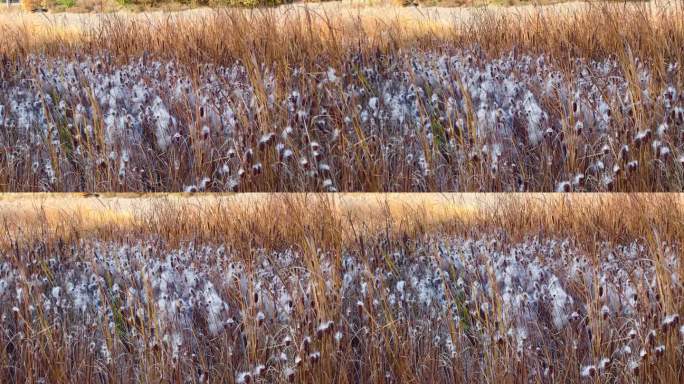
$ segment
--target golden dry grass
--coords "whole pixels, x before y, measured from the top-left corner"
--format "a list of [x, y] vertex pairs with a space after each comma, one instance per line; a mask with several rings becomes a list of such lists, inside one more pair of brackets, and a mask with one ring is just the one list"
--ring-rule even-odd
[[[308, 97], [322, 96], [314, 83], [300, 84], [291, 78], [294, 67], [318, 76], [329, 68], [376, 67], [387, 72], [386, 63], [412, 52], [447, 55], [464, 49], [475, 54], [477, 62], [510, 55], [544, 55], [562, 75], [570, 88], [583, 60], [613, 60], [633, 99], [644, 92], [659, 97], [670, 87], [682, 88], [681, 71], [667, 72], [684, 54], [684, 7], [678, 2], [649, 2], [645, 3], [588, 3], [546, 7], [522, 7], [504, 11], [497, 8], [473, 10], [429, 10], [422, 16], [419, 10], [365, 8], [344, 12], [305, 6], [250, 10], [198, 10], [175, 14], [152, 13], [138, 14], [31, 16], [0, 24], [0, 54], [8, 79], [26, 63], [25, 76], [38, 76], [40, 70], [28, 59], [38, 54], [48, 61], [54, 56], [76, 61], [82, 56], [104, 58], [108, 69], [138, 59], [176, 62], [192, 81], [200, 81], [203, 65], [243, 65], [258, 100], [283, 99], [295, 88]], [[432, 172], [416, 182], [417, 166], [401, 163], [385, 154], [394, 130], [372, 135], [357, 121], [347, 128], [341, 120], [357, 113], [354, 105], [336, 105], [329, 124], [345, 134], [339, 145], [331, 144], [329, 162], [337, 173], [330, 181], [341, 191], [552, 191], [576, 175], [587, 176], [603, 141], [614, 143], [606, 152], [617, 158], [621, 145], [635, 145], [634, 157], [641, 164], [637, 172], [596, 175], [588, 191], [681, 191], [684, 179], [677, 111], [666, 112], [660, 104], [636, 101], [630, 108], [614, 106], [609, 131], [598, 135], [596, 127], [589, 127], [590, 133], [577, 134], [571, 103], [557, 96], [544, 101], [545, 111], [554, 116], [551, 136], [557, 139], [518, 150], [505, 169], [490, 173], [490, 164], [477, 163], [471, 154], [481, 151], [487, 139], [471, 133], [450, 143], [451, 149], [440, 148], [430, 131], [401, 139], [417, 141]], [[147, 147], [130, 166], [147, 168], [147, 176], [134, 180], [118, 180], [116, 165], [99, 162], [118, 147], [104, 145], [104, 137], [89, 137], [81, 127], [62, 127], [60, 121], [52, 122], [61, 133], [59, 140], [45, 139], [39, 146], [50, 160], [1, 158], [0, 188], [7, 191], [179, 191], [205, 177], [214, 180], [224, 158], [223, 148], [237, 143], [218, 143], [216, 148], [201, 144], [200, 122], [192, 110], [182, 110], [176, 117], [190, 127], [181, 134], [189, 144], [176, 153], [155, 149], [154, 141], [142, 143]], [[267, 156], [262, 159], [266, 171], [235, 188], [239, 191], [322, 191], [322, 180], [296, 175], [292, 181], [271, 170], [275, 160]], [[239, 118], [248, 130], [237, 154], [256, 146], [260, 136], [271, 126], [286, 126], [291, 118], [285, 112], [261, 108]], [[659, 159], [660, 147], [640, 146], [632, 142], [639, 133], [654, 129], [663, 121], [672, 120], [672, 133], [657, 144], [668, 148], [669, 158]], [[51, 182], [30, 169], [47, 161], [57, 176]], [[94, 105], [92, 123], [102, 125], [105, 111]], [[265, 67], [275, 79], [270, 96], [264, 86]], [[475, 123], [476, 112], [465, 103], [469, 131]], [[96, 160], [107, 169], [87, 173], [85, 165]], [[449, 161], [461, 157], [467, 165], [456, 170]], [[18, 140], [27, 133], [9, 131], [6, 140]], [[229, 190], [222, 181], [210, 190]], [[528, 139], [515, 137], [509, 145], [516, 145]], [[355, 87], [368, 87], [359, 76]], [[69, 150], [79, 146], [79, 160]], [[638, 77], [648, 72], [647, 85]], [[177, 171], [170, 168], [173, 161], [180, 162]], [[626, 170], [626, 162], [615, 169]], [[383, 142], [373, 144], [378, 135]], [[12, 148], [27, 148], [15, 143]]]
[[[69, 52], [69, 48], [84, 45], [92, 50], [107, 51], [106, 42], [97, 48], [93, 39], [106, 36], [122, 48], [130, 45], [130, 50], [111, 53], [135, 55], [139, 47], [152, 52], [163, 53], [160, 45], [187, 49], [192, 42], [214, 45], [221, 41], [226, 49], [239, 42], [242, 36], [256, 42], [266, 36], [273, 37], [266, 42], [268, 49], [277, 47], [284, 42], [277, 37], [288, 36], [305, 51], [326, 49], [319, 44], [303, 44], [301, 33], [342, 47], [360, 38], [372, 42], [382, 42], [391, 35], [390, 42], [414, 45], [432, 35], [426, 42], [437, 44], [447, 42], [460, 44], [485, 43], [498, 51], [506, 51], [513, 47], [569, 57], [572, 53], [581, 56], [597, 53], [604, 55], [619, 54], [626, 40], [640, 57], [651, 57], [641, 53], [658, 53], [665, 46], [665, 54], [678, 47], [678, 39], [681, 34], [681, 3], [669, 0], [644, 2], [567, 2], [550, 6], [523, 5], [512, 7], [421, 8], [388, 6], [356, 6], [352, 3], [321, 3], [286, 5], [273, 9], [211, 9], [203, 8], [178, 12], [153, 11], [140, 13], [120, 12], [113, 13], [63, 14], [0, 13], [0, 25], [3, 29], [3, 53], [8, 54], [18, 51], [25, 53], [56, 45], [55, 41], [61, 41], [65, 48], [57, 51]], [[246, 28], [250, 32], [235, 36], [231, 28]], [[205, 59], [220, 59], [217, 51]], [[662, 37], [673, 39], [667, 44]], [[642, 51], [645, 46], [653, 46], [647, 51]], [[373, 50], [372, 44], [364, 49]], [[180, 35], [177, 28], [184, 28]], [[627, 29], [618, 28], [629, 24]]]
[[104, 194], [93, 195], [73, 194], [3, 194], [0, 200], [0, 220], [4, 225], [6, 247], [14, 239], [73, 240], [81, 238], [105, 239], [158, 234], [171, 244], [200, 239], [207, 242], [229, 239], [255, 242], [268, 249], [282, 249], [302, 241], [307, 236], [316, 236], [325, 246], [339, 249], [354, 242], [359, 232], [372, 237], [390, 231], [392, 236], [410, 235], [414, 237], [427, 233], [473, 234], [504, 230], [510, 238], [519, 240], [532, 235], [555, 237], [572, 237], [588, 245], [595, 239], [622, 243], [649, 237], [655, 229], [661, 238], [677, 242], [684, 240], [684, 194], [488, 194], [374, 194], [358, 193], [326, 194], [282, 194], [276, 193], [232, 194]]
[[[252, 382], [410, 382], [498, 381], [508, 383], [592, 380], [596, 382], [676, 382], [681, 379], [682, 337], [678, 333], [684, 293], [677, 280], [684, 272], [676, 256], [684, 238], [682, 195], [401, 195], [345, 194], [327, 195], [259, 195], [127, 196], [3, 195], [0, 206], [3, 228], [0, 245], [0, 295], [3, 330], [0, 334], [0, 378], [4, 381], [92, 382], [96, 381], [223, 382]], [[484, 291], [480, 285], [495, 280], [494, 273], [507, 273], [506, 264], [520, 262], [516, 268], [538, 265], [543, 269], [536, 305], [529, 310], [536, 320], [515, 322], [499, 283]], [[445, 298], [423, 307], [416, 298], [403, 301], [404, 290], [418, 296], [424, 280], [423, 269], [443, 269]], [[199, 289], [188, 303], [192, 318], [179, 317], [188, 310], [183, 303], [173, 318], [166, 311], [166, 294], [179, 295], [186, 283]], [[269, 286], [282, 280], [293, 297], [289, 314], [275, 316], [265, 302], [283, 292]], [[559, 285], [576, 300], [566, 313], [555, 314], [552, 288]], [[636, 300], [634, 313], [613, 312], [605, 303]], [[219, 313], [212, 306], [217, 297], [226, 301], [227, 326], [214, 324]], [[202, 282], [188, 283], [186, 272], [201, 273]], [[450, 309], [443, 314], [433, 311], [444, 300]], [[477, 263], [470, 265], [451, 264], [450, 257]], [[515, 326], [526, 328], [529, 335], [516, 336]], [[359, 281], [343, 277], [360, 270]], [[587, 263], [580, 274], [573, 270], [578, 263]], [[620, 288], [629, 281], [633, 294]], [[653, 282], [638, 274], [646, 269]], [[509, 255], [500, 266], [500, 254]]]
[[[357, 383], [432, 382], [681, 382], [684, 338], [678, 315], [684, 313], [684, 265], [680, 260], [684, 235], [684, 194], [376, 194], [354, 193], [157, 194], [104, 192], [92, 194], [0, 194], [0, 382], [246, 382], [244, 372], [255, 382]], [[434, 10], [436, 17], [421, 16], [416, 9], [391, 9], [397, 14], [387, 17], [384, 8], [361, 8], [342, 16], [328, 5], [260, 10], [200, 10], [177, 14], [18, 16], [0, 13], [0, 81], [34, 54], [74, 59], [97, 54], [112, 66], [144, 56], [176, 61], [196, 75], [205, 63], [246, 62], [252, 85], [261, 81], [257, 63], [271, 63], [285, 93], [293, 65], [323, 72], [328, 66], [341, 67], [351, 55], [359, 55], [367, 66], [405, 50], [446, 52], [454, 48], [480, 49], [484, 58], [511, 51], [544, 54], [570, 75], [576, 59], [616, 59], [622, 71], [632, 77], [639, 57], [653, 70], [652, 90], [661, 92], [667, 63], [684, 56], [684, 7], [678, 2], [640, 4], [572, 4], [551, 8], [525, 7], [507, 11]], [[117, 183], [115, 171], [80, 175], [55, 157], [61, 144], [48, 143], [60, 180], [54, 190], [79, 190], [67, 177], [88, 178], [88, 190], [146, 190]], [[192, 315], [182, 320], [165, 316], [167, 296], [189, 283], [186, 275], [171, 282], [164, 275], [199, 270], [202, 292], [188, 294]], [[538, 300], [513, 322], [508, 289], [518, 289], [524, 282], [501, 283], [511, 270], [536, 266], [525, 271], [545, 287], [522, 292]], [[372, 162], [344, 175], [359, 190], [385, 190], [400, 172]], [[37, 190], [26, 170], [1, 153], [0, 166], [0, 190]], [[628, 191], [671, 190], [680, 187], [676, 173], [667, 180], [646, 170], [616, 187]], [[274, 283], [282, 280], [293, 295], [289, 316], [264, 319], [264, 298], [281, 294]], [[443, 307], [420, 304], [420, 297], [395, 304], [405, 284], [419, 297], [421, 283], [444, 287]], [[464, 190], [499, 190], [502, 185], [474, 172], [463, 177]], [[568, 313], [554, 314], [558, 285], [576, 301]], [[181, 191], [187, 174], [170, 176], [152, 190]], [[552, 189], [555, 170], [538, 171], [535, 191]], [[370, 150], [362, 140], [348, 145], [361, 148], [351, 162], [358, 165]], [[282, 185], [270, 179], [246, 188], [279, 191]], [[633, 312], [616, 312], [611, 306], [634, 300]], [[230, 309], [211, 310], [215, 296]], [[189, 173], [204, 174], [203, 164], [193, 164]], [[92, 159], [109, 151], [92, 145]], [[213, 330], [218, 311], [227, 323]], [[651, 119], [643, 118], [633, 130], [649, 127]], [[361, 271], [357, 280], [345, 280], [349, 271]], [[244, 269], [234, 285], [235, 264]], [[159, 171], [164, 176], [165, 159], [159, 154]], [[425, 270], [437, 272], [419, 284]], [[424, 189], [439, 189], [434, 179]], [[85, 304], [79, 301], [83, 295], [95, 299]], [[180, 348], [172, 337], [184, 335]], [[518, 336], [518, 325], [531, 333]], [[334, 329], [319, 329], [330, 320]], [[469, 255], [470, 265], [457, 267]], [[264, 122], [279, 116], [261, 115]], [[315, 95], [315, 86], [302, 92]]]

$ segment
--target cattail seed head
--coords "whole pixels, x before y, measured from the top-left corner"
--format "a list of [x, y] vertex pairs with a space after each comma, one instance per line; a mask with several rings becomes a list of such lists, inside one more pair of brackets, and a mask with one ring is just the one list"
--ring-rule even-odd
[[605, 371], [606, 370], [610, 367], [611, 363], [611, 359], [609, 358], [602, 358], [599, 363], [598, 365], [598, 369], [601, 371]]
[[252, 379], [252, 374], [249, 372], [242, 372], [237, 375], [236, 379], [236, 383], [239, 384], [247, 384], [251, 383]]
[[623, 161], [628, 161], [629, 159], [629, 151], [630, 153], [629, 146], [627, 145], [623, 145], [620, 150], [620, 159]]
[[283, 140], [287, 140], [289, 136], [293, 133], [293, 128], [290, 126], [288, 126], [284, 128], [281, 134], [281, 136]]
[[263, 364], [259, 364], [254, 368], [253, 373], [254, 377], [260, 377], [263, 372], [264, 372], [266, 368]]
[[294, 154], [293, 155], [293, 151], [289, 149], [284, 149], [281, 154], [281, 161], [286, 162], [292, 159]]
[[275, 134], [271, 133], [267, 133], [267, 134], [262, 135], [258, 143], [258, 150], [263, 151], [269, 146], [275, 142]]
[[638, 334], [636, 330], [635, 329], [631, 329], [628, 333], [628, 337], [633, 340], [634, 339], [635, 339]]
[[284, 374], [285, 377], [288, 382], [293, 383], [295, 379], [295, 375], [296, 373], [294, 369], [289, 367], [285, 369]]
[[580, 371], [580, 376], [586, 378], [595, 377], [597, 371], [595, 366], [594, 365], [590, 365], [588, 366], [582, 367]]
[[647, 335], [647, 341], [649, 345], [654, 345], [656, 340], [656, 332], [655, 330], [651, 330]]
[[634, 160], [627, 163], [627, 168], [630, 172], [634, 172], [638, 169], [639, 163], [638, 161]]
[[639, 374], [640, 363], [637, 361], [631, 361], [628, 365], [628, 367], [632, 374], [637, 375]]
[[574, 128], [575, 132], [578, 135], [582, 133], [584, 129], [584, 125], [583, 122], [579, 121], [575, 124]]
[[666, 316], [661, 323], [661, 326], [664, 332], [665, 331], [675, 329], [679, 323], [679, 316], [677, 313]]
[[556, 188], [556, 192], [563, 192], [568, 193], [566, 192], [571, 192], [571, 183], [567, 181], [563, 181], [559, 183]]
[[309, 336], [305, 336], [302, 341], [301, 348], [305, 353], [308, 353], [311, 342], [311, 338]]
[[646, 130], [639, 131], [635, 136], [633, 141], [635, 145], [635, 146], [640, 147], [642, 146], [649, 141], [650, 141], [651, 137], [651, 130], [649, 129], [644, 129]]
[[570, 322], [575, 323], [579, 322], [579, 321], [581, 317], [579, 313], [575, 311], [570, 314], [568, 319], [569, 319]]
[[257, 163], [252, 166], [252, 174], [255, 176], [257, 176], [261, 174], [262, 172], [262, 167], [261, 163]]

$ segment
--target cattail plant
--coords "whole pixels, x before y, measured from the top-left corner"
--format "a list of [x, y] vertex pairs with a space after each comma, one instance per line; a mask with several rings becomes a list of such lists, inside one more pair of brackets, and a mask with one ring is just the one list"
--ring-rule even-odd
[[[0, 191], [90, 191], [180, 192], [194, 184], [199, 191], [335, 192], [340, 191], [558, 191], [681, 191], [684, 186], [684, 86], [678, 61], [683, 56], [682, 8], [674, 4], [594, 4], [580, 7], [571, 18], [551, 7], [527, 9], [519, 18], [508, 18], [504, 11], [490, 10], [453, 24], [421, 17], [415, 22], [338, 14], [316, 14], [304, 6], [287, 13], [274, 9], [253, 12], [225, 8], [205, 13], [201, 21], [178, 14], [140, 22], [136, 16], [108, 15], [92, 25], [75, 24], [68, 34], [55, 24], [37, 27], [0, 22], [0, 147]], [[199, 185], [202, 178], [211, 178], [211, 184]], [[121, 153], [129, 153], [129, 161], [121, 161]], [[567, 40], [573, 50], [560, 43]]]

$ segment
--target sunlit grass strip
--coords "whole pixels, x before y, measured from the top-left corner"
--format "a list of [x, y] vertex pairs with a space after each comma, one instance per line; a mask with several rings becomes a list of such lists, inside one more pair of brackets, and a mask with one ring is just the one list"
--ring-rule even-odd
[[50, 241], [84, 238], [127, 238], [131, 236], [158, 236], [171, 244], [199, 239], [217, 241], [255, 242], [266, 248], [279, 249], [296, 244], [306, 244], [308, 238], [338, 249], [358, 241], [358, 235], [399, 237], [433, 233], [469, 234], [501, 230], [519, 240], [531, 235], [569, 236], [589, 242], [593, 238], [623, 243], [635, 238], [648, 238], [656, 229], [658, 238], [677, 241], [684, 240], [684, 229], [681, 225], [684, 194], [587, 194], [572, 195], [550, 194], [369, 194], [348, 194], [199, 194], [125, 195], [107, 194], [85, 197], [81, 194], [30, 195], [3, 195], [0, 199], [0, 217], [4, 227], [3, 246], [10, 246], [14, 240], [40, 238]]

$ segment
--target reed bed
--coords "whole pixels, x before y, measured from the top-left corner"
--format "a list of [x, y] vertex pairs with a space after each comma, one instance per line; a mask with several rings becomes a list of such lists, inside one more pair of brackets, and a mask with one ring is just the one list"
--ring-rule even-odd
[[684, 53], [684, 9], [680, 2], [592, 3], [575, 8], [555, 6], [460, 12], [453, 17], [372, 17], [359, 11], [336, 14], [301, 8], [209, 11], [190, 14], [157, 14], [148, 17], [117, 14], [52, 25], [9, 23], [0, 26], [0, 120], [1, 130], [0, 188], [7, 191], [259, 191], [268, 192], [401, 191], [681, 191], [684, 183], [684, 88], [679, 60]]
[[680, 195], [611, 195], [413, 196], [270, 194], [242, 196], [148, 197], [50, 197], [5, 196], [2, 203], [3, 224], [0, 270], [0, 379], [4, 382], [334, 382], [580, 382], [681, 382], [684, 329], [680, 321], [683, 299], [681, 253], [683, 207]]

